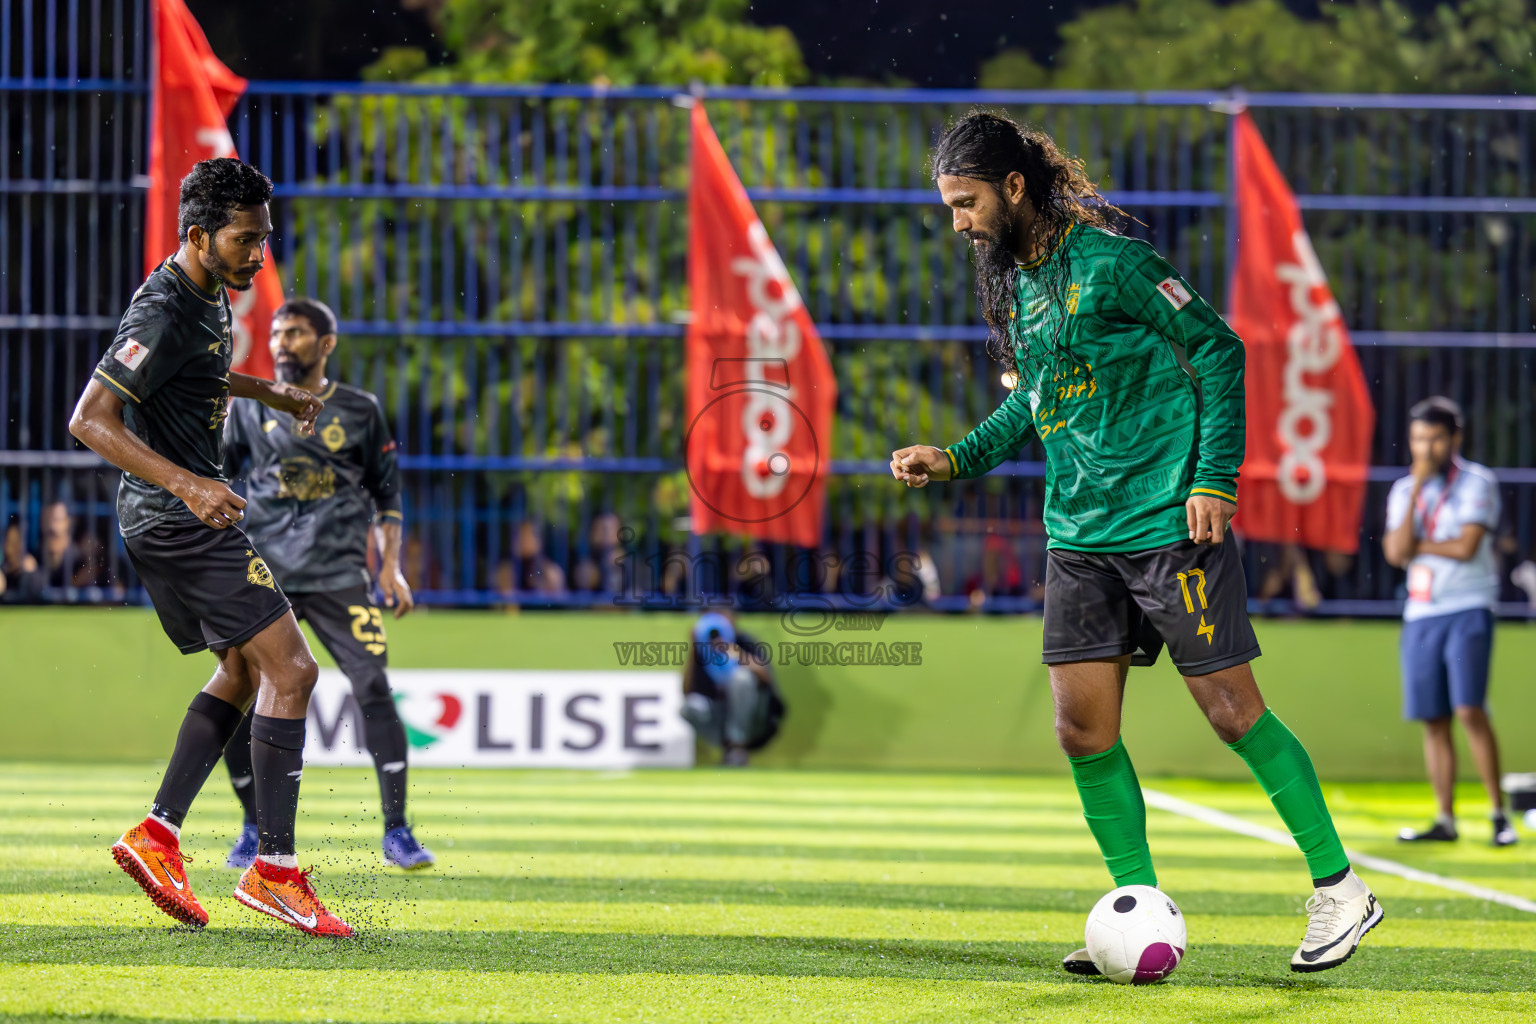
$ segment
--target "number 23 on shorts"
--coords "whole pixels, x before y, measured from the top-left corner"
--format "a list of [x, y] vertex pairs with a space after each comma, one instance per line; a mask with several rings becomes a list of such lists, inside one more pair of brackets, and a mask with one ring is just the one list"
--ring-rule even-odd
[[386, 649], [386, 637], [382, 622], [381, 612], [377, 607], [357, 605], [348, 606], [348, 614], [352, 616], [352, 634], [371, 654], [382, 655]]

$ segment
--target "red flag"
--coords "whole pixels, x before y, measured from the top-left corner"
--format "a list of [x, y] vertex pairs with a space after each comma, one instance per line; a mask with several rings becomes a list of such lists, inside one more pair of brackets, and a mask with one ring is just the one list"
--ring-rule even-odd
[[[177, 217], [180, 182], [198, 161], [215, 157], [237, 156], [226, 119], [248, 83], [229, 70], [213, 53], [202, 30], [182, 0], [151, 0], [153, 55], [149, 177], [151, 182], [146, 202], [145, 267], [146, 276], [179, 248]], [[233, 370], [270, 378], [273, 368], [267, 342], [271, 317], [283, 301], [281, 281], [273, 264], [255, 276], [253, 287], [243, 292], [232, 291]]]
[[693, 532], [736, 531], [764, 540], [816, 547], [822, 540], [826, 475], [830, 466], [835, 383], [830, 363], [813, 323], [699, 103], [692, 108], [692, 143], [688, 274], [692, 316], [686, 339], [688, 433], [685, 442]]
[[1232, 325], [1246, 345], [1247, 447], [1239, 485], [1241, 530], [1252, 539], [1351, 553], [1357, 551], [1374, 424], [1374, 409], [1355, 350], [1304, 227], [1295, 199], [1248, 114], [1240, 113], [1236, 125], [1236, 180], [1238, 219], [1238, 251], [1232, 289]]

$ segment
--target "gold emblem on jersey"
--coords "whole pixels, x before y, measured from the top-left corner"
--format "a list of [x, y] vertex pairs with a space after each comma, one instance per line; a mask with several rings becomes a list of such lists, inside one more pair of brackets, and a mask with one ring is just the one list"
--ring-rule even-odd
[[254, 554], [253, 550], [247, 548], [246, 555], [250, 557], [247, 576], [248, 582], [254, 585], [264, 586], [275, 591], [275, 584], [272, 574], [262, 558]]
[[331, 452], [337, 452], [345, 445], [347, 438], [346, 432], [339, 422], [339, 417], [333, 417], [332, 422], [320, 431], [320, 437], [322, 441]]
[[1066, 310], [1069, 315], [1073, 315], [1077, 311], [1080, 293], [1080, 285], [1075, 283], [1070, 285], [1067, 296], [1066, 305]]
[[307, 501], [313, 501], [331, 497], [335, 492], [335, 473], [332, 467], [322, 465], [316, 460], [307, 456], [297, 456], [282, 460], [275, 470], [279, 480], [279, 497]]
[[277, 426], [277, 421], [274, 419], [268, 419], [262, 423], [262, 428], [264, 432], [269, 433]]
[[208, 400], [214, 405], [214, 411], [210, 414], [208, 430], [217, 430], [221, 428], [228, 413], [228, 394], [227, 393]]

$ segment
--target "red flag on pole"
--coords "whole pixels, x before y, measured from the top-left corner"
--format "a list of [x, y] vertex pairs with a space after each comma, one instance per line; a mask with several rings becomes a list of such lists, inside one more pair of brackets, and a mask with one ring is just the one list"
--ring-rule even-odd
[[745, 533], [762, 540], [816, 547], [822, 540], [826, 475], [830, 466], [835, 382], [830, 363], [813, 323], [708, 120], [702, 103], [693, 108], [688, 275], [692, 317], [686, 336], [687, 412], [686, 462], [692, 491], [691, 514], [693, 532], [727, 531]]
[[[149, 177], [145, 230], [145, 275], [151, 272], [179, 247], [177, 218], [180, 182], [198, 161], [215, 157], [237, 156], [226, 119], [248, 83], [229, 70], [213, 53], [202, 30], [182, 0], [151, 0], [153, 53]], [[274, 266], [270, 265], [254, 278], [250, 290], [230, 293], [233, 313], [233, 370], [270, 378], [273, 369], [267, 341], [271, 316], [283, 301], [282, 286]]]
[[1374, 424], [1374, 409], [1355, 350], [1303, 224], [1296, 201], [1247, 112], [1237, 115], [1235, 156], [1238, 221], [1238, 250], [1232, 288], [1232, 325], [1246, 345], [1247, 447], [1239, 484], [1241, 531], [1252, 539], [1351, 553], [1357, 551]]

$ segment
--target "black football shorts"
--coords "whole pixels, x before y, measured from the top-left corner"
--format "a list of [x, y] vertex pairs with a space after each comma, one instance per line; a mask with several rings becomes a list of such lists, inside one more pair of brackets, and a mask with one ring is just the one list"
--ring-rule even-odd
[[1230, 537], [1220, 545], [1197, 545], [1189, 540], [1130, 554], [1090, 553], [1051, 548], [1048, 552], [1045, 589], [1043, 663], [1052, 665], [1132, 655], [1131, 665], [1152, 666], [1165, 643], [1175, 665], [1183, 675], [1203, 675], [1253, 660], [1261, 653], [1247, 614], [1246, 582], [1238, 549]]
[[249, 640], [288, 612], [291, 605], [247, 536], [236, 526], [216, 530], [197, 519], [161, 521], [144, 533], [123, 539], [128, 555], [158, 614], [164, 630], [182, 653], [227, 649]]
[[384, 613], [373, 601], [368, 589], [361, 584], [335, 591], [295, 592], [289, 595], [297, 619], [308, 622], [323, 645], [352, 684], [358, 703], [364, 706], [371, 701], [391, 699], [385, 672], [388, 663]]

